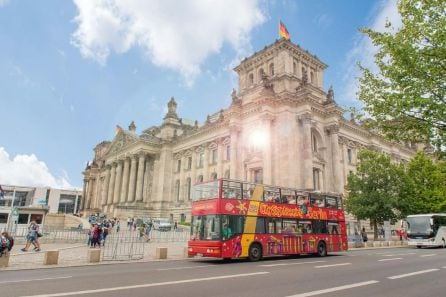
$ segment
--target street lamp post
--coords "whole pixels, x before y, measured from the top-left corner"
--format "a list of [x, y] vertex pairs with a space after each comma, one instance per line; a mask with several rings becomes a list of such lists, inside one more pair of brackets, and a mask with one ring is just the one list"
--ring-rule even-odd
[[[8, 232], [12, 233], [12, 224], [14, 223], [14, 219], [13, 221], [12, 218], [14, 208], [14, 204], [16, 193], [16, 189], [14, 186], [13, 190], [13, 194], [10, 209], [8, 216], [6, 228]], [[11, 225], [11, 221], [12, 219], [12, 223]]]

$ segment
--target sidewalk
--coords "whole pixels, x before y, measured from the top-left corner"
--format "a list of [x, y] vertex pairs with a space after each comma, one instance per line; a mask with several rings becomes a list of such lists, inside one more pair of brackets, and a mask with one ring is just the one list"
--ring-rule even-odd
[[[142, 262], [155, 261], [156, 247], [167, 247], [168, 249], [167, 260], [184, 259], [184, 249], [187, 245], [187, 242], [175, 242], [163, 243], [151, 242], [144, 245], [144, 256], [142, 260], [124, 261], [102, 261], [98, 263], [87, 263], [87, 255], [90, 248], [85, 244], [41, 244], [41, 252], [35, 252], [30, 249], [28, 252], [20, 252], [21, 245], [15, 246], [9, 260], [9, 266], [6, 268], [0, 268], [0, 270], [15, 270], [28, 269], [47, 268], [60, 267], [75, 266], [94, 265], [116, 263]], [[59, 250], [59, 265], [44, 265], [43, 263], [45, 255], [45, 251], [49, 251], [52, 250]]]

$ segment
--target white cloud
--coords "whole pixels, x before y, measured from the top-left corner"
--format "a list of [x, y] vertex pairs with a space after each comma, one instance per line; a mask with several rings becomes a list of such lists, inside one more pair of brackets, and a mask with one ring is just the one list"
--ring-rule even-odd
[[[373, 71], [377, 71], [377, 67], [374, 63], [374, 56], [377, 52], [378, 48], [373, 45], [370, 38], [359, 32], [355, 39], [354, 45], [350, 51], [346, 55], [344, 66], [343, 87], [340, 92], [340, 98], [347, 103], [358, 103], [356, 94], [359, 86], [358, 78], [361, 74], [357, 65], [357, 62]], [[401, 26], [401, 19], [397, 8], [397, 4], [396, 0], [381, 0], [376, 6], [370, 24], [366, 26], [375, 31], [383, 32], [388, 29], [385, 26], [387, 20], [391, 22], [393, 29], [391, 27], [390, 30], [395, 31]]]
[[253, 28], [264, 22], [265, 18], [257, 0], [232, 0], [218, 1], [196, 0], [183, 1], [171, 0], [73, 0], [80, 13], [74, 18], [78, 26], [72, 37], [72, 44], [78, 47], [84, 57], [94, 59], [104, 65], [112, 52], [119, 54], [124, 53], [134, 47], [141, 47], [153, 64], [175, 70], [181, 73], [187, 84], [191, 84], [200, 71], [200, 66], [208, 56], [214, 53], [218, 53], [224, 44], [228, 43], [238, 52], [244, 51], [249, 45], [249, 34]]
[[76, 188], [69, 183], [69, 179], [65, 171], [61, 173], [64, 175], [61, 177], [55, 177], [49, 170], [45, 163], [39, 160], [34, 154], [28, 155], [17, 155], [12, 159], [3, 147], [0, 147], [0, 184], [16, 185], [23, 186], [37, 186], [70, 189]]

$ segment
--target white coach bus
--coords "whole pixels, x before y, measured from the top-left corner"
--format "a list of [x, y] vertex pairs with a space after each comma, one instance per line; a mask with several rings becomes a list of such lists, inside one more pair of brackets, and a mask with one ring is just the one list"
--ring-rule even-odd
[[407, 229], [408, 245], [411, 246], [416, 246], [417, 248], [426, 247], [446, 247], [446, 214], [418, 214], [416, 215], [411, 215], [407, 216], [407, 221], [408, 231]]

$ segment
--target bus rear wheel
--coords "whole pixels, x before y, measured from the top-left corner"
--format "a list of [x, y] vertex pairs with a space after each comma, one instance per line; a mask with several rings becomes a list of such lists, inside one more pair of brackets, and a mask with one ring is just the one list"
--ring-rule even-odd
[[323, 257], [327, 256], [327, 250], [325, 242], [321, 241], [320, 241], [318, 245], [317, 254], [319, 257]]
[[252, 261], [252, 262], [260, 260], [262, 257], [262, 250], [261, 246], [257, 243], [255, 243], [251, 245], [249, 249], [249, 254], [248, 256], [250, 261]]

